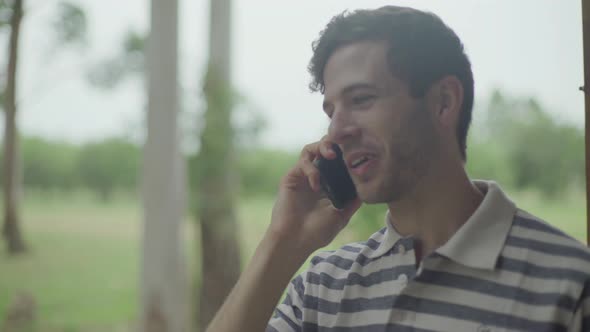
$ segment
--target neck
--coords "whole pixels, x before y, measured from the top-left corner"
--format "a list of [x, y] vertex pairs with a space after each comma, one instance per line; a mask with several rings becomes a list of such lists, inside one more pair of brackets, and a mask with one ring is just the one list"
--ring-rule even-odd
[[413, 191], [400, 200], [389, 204], [390, 215], [392, 224], [399, 233], [404, 236], [413, 235], [418, 240], [417, 253], [417, 260], [419, 260], [447, 242], [458, 229], [464, 224], [477, 208], [483, 199], [483, 194], [472, 184], [464, 170], [462, 163], [448, 161], [446, 167], [433, 167], [430, 172], [421, 179]]

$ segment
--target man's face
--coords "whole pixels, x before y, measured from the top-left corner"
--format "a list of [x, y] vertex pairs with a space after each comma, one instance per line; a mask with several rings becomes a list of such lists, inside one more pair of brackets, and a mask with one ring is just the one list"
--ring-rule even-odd
[[397, 201], [407, 196], [429, 169], [430, 161], [437, 149], [437, 140], [430, 113], [422, 100], [412, 98], [405, 83], [391, 75], [387, 60], [387, 44], [380, 42], [360, 42], [344, 46], [336, 50], [329, 59], [324, 70], [325, 97], [323, 107], [325, 112], [331, 119], [328, 136], [331, 140], [340, 145], [349, 171], [357, 189], [360, 199], [367, 203], [388, 203]]

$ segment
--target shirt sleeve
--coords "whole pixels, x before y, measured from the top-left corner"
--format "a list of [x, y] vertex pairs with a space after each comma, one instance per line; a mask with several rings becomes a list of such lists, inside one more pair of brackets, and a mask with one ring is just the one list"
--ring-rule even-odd
[[568, 328], [568, 332], [590, 332], [590, 283], [588, 280], [585, 285], [577, 307], [570, 325]]
[[298, 332], [302, 330], [302, 320], [303, 298], [304, 290], [303, 275], [299, 275], [291, 281], [287, 288], [286, 295], [283, 302], [279, 304], [275, 310], [274, 316], [271, 318], [266, 329], [266, 332], [279, 332], [294, 331]]

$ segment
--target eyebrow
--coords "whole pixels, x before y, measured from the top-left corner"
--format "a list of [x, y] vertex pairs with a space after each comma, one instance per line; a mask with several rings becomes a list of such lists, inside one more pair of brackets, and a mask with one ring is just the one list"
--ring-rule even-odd
[[[360, 83], [354, 83], [349, 85], [345, 87], [340, 91], [340, 95], [345, 95], [350, 93], [354, 91], [354, 90], [363, 89], [371, 89], [376, 90], [377, 88], [376, 84], [359, 82]], [[330, 102], [324, 101], [322, 105], [322, 106], [325, 111]]]
[[360, 89], [377, 89], [377, 86], [373, 84], [369, 83], [356, 83], [349, 85], [342, 89], [341, 94], [342, 95], [347, 94], [355, 90]]

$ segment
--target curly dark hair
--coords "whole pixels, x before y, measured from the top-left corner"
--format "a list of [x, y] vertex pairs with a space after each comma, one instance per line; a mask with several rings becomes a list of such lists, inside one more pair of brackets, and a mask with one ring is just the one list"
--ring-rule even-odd
[[325, 28], [321, 31], [318, 39], [312, 43], [313, 54], [308, 67], [312, 80], [309, 86], [312, 91], [324, 93], [323, 71], [328, 60], [334, 51], [344, 45], [362, 41], [386, 41], [388, 45], [388, 62], [391, 74], [407, 83], [412, 98], [422, 98], [430, 87], [445, 76], [452, 75], [459, 79], [463, 88], [464, 96], [457, 128], [457, 136], [462, 157], [466, 161], [466, 140], [472, 112], [474, 93], [474, 82], [470, 62], [464, 50], [463, 44], [453, 30], [448, 27], [439, 17], [434, 14], [406, 7], [386, 6], [373, 10], [357, 10], [350, 13], [346, 11], [332, 18]]

